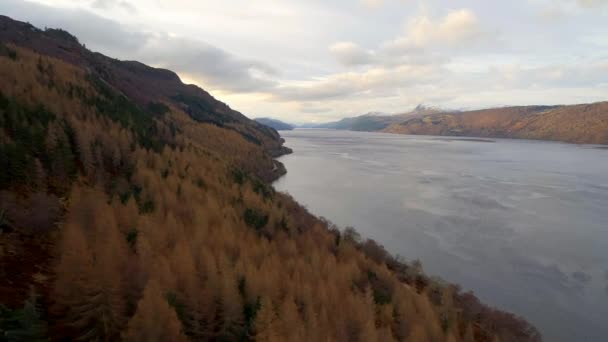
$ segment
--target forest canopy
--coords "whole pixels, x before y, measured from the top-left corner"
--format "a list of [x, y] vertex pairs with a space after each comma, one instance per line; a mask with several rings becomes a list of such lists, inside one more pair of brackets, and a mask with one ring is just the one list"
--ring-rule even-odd
[[[326, 221], [313, 216], [286, 194], [275, 192], [269, 182], [278, 175], [268, 172], [279, 167], [272, 157], [280, 151], [280, 138], [235, 115], [223, 119], [205, 96], [160, 96], [152, 102], [135, 99], [116, 89], [121, 80], [110, 68], [103, 73], [10, 43], [2, 45], [7, 54], [0, 54], [0, 203], [0, 339], [138, 341], [234, 340], [251, 341], [539, 341], [539, 332], [520, 318], [483, 306], [472, 294], [462, 293], [457, 286], [427, 277], [418, 263], [408, 263], [390, 255], [376, 242], [361, 238], [352, 228], [342, 231]], [[55, 40], [64, 37], [52, 32]], [[214, 120], [200, 119], [218, 115]]]

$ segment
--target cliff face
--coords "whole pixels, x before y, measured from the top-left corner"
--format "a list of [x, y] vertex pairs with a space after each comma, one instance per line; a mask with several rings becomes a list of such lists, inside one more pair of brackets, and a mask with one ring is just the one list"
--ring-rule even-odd
[[414, 118], [390, 125], [383, 131], [392, 133], [409, 134], [461, 136], [550, 140], [574, 143], [597, 144], [608, 144], [608, 101], [599, 103], [563, 106], [539, 106], [511, 107], [452, 113], [445, 112]]
[[44, 340], [165, 341], [268, 340], [291, 341], [539, 341], [537, 329], [518, 317], [484, 306], [471, 293], [462, 293], [457, 286], [427, 277], [417, 263], [409, 264], [391, 256], [374, 241], [362, 239], [352, 228], [341, 232], [328, 222], [313, 216], [285, 194], [275, 192], [269, 182], [285, 169], [271, 157], [286, 152], [276, 131], [253, 122], [196, 87], [183, 85], [173, 72], [151, 68], [136, 62], [122, 62], [85, 50], [67, 31], [43, 30], [2, 17], [0, 27], [0, 339], [37, 341]]

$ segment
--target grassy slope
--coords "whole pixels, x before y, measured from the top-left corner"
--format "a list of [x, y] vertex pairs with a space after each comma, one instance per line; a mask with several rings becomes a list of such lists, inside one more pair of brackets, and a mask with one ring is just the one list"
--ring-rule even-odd
[[[271, 154], [279, 150], [280, 142], [249, 121], [232, 122], [237, 114], [214, 111], [214, 117], [201, 120], [193, 106], [163, 95], [142, 101], [121, 91], [118, 71], [109, 82], [99, 72], [82, 65], [80, 59], [59, 59], [6, 43], [0, 56], [1, 129], [0, 144], [4, 151], [20, 151], [2, 154], [2, 168], [12, 172], [0, 188], [0, 271], [0, 304], [0, 335], [18, 332], [32, 340], [43, 335], [39, 326], [44, 323], [53, 339], [82, 337], [116, 340], [182, 339], [275, 340], [445, 340], [510, 341], [539, 339], [534, 328], [516, 317], [484, 306], [469, 294], [460, 293], [456, 286], [425, 277], [419, 266], [397, 261], [371, 240], [363, 241], [352, 231], [341, 233], [329, 224], [314, 217], [287, 196], [275, 192], [264, 180], [273, 164]], [[27, 298], [32, 285], [41, 296], [38, 310], [17, 309]]]

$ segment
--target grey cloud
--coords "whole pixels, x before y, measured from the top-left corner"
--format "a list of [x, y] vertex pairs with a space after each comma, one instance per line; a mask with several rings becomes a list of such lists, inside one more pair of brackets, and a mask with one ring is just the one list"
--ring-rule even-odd
[[[82, 9], [61, 9], [25, 1], [13, 0], [5, 0], [0, 3], [0, 11], [16, 20], [28, 21], [39, 27], [63, 28], [73, 34], [90, 49], [121, 59], [133, 59], [171, 69], [179, 73], [183, 73], [202, 82], [202, 86], [220, 90], [248, 92], [253, 91], [268, 90], [274, 86], [275, 82], [269, 79], [278, 72], [269, 65], [259, 61], [240, 58], [207, 43], [170, 36], [164, 33], [158, 34], [145, 33]], [[114, 6], [126, 2], [118, 0], [96, 0], [98, 6]]]
[[61, 28], [75, 35], [81, 42], [86, 44], [89, 48], [110, 54], [114, 57], [124, 57], [124, 51], [133, 51], [143, 47], [149, 36], [145, 33], [134, 31], [115, 21], [98, 16], [91, 12], [79, 9], [60, 9], [31, 2], [15, 0], [5, 0], [0, 3], [0, 11], [16, 20], [27, 21], [39, 27]]
[[370, 51], [366, 50], [355, 44], [351, 42], [340, 42], [332, 45], [329, 49], [336, 59], [342, 64], [346, 66], [366, 65], [371, 63], [374, 59], [374, 53]]
[[203, 42], [181, 38], [177, 38], [166, 35], [159, 35], [149, 40], [147, 45], [140, 53], [140, 58], [150, 63], [174, 70], [179, 73], [184, 73], [216, 89], [239, 92], [260, 91], [272, 89], [277, 83], [271, 79], [279, 72], [268, 64], [254, 60], [239, 58], [221, 49]]
[[136, 8], [132, 4], [125, 0], [94, 0], [91, 5], [96, 8], [105, 9], [120, 8], [129, 12], [136, 12]]
[[592, 276], [585, 272], [581, 271], [576, 271], [572, 273], [572, 278], [577, 281], [581, 283], [588, 283], [592, 280]]

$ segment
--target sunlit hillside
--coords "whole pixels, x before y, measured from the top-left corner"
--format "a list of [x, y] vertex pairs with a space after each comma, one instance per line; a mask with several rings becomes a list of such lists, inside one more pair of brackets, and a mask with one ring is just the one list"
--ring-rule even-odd
[[572, 143], [599, 144], [608, 144], [608, 101], [599, 103], [563, 106], [532, 106], [499, 108], [462, 112], [448, 112], [432, 114], [406, 120], [386, 127], [383, 131], [393, 133], [433, 135], [486, 137], [503, 138], [513, 138], [562, 141]]
[[284, 172], [283, 166], [272, 158], [288, 151], [275, 131], [253, 122], [196, 87], [183, 85], [175, 74], [133, 62], [121, 62], [88, 51], [65, 31], [40, 29], [2, 17], [0, 28], [0, 307], [0, 340], [19, 341], [65, 340], [132, 341], [234, 340], [281, 341], [539, 341], [538, 331], [520, 318], [482, 305], [471, 293], [462, 293], [457, 286], [425, 276], [419, 263], [408, 263], [389, 255], [382, 247], [349, 229], [341, 231], [330, 223], [312, 216], [289, 196], [276, 192], [269, 183]]

